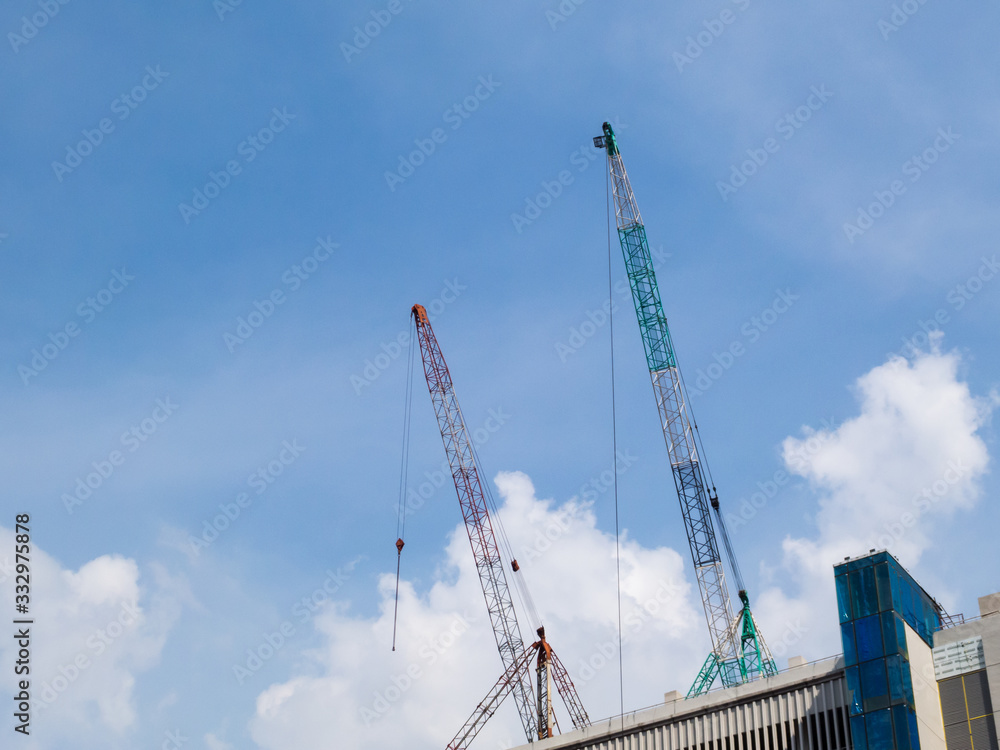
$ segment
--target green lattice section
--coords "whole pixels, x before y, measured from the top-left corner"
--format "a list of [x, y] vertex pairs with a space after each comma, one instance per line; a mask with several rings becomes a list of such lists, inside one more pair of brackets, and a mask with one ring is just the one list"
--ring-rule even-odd
[[637, 313], [649, 370], [655, 372], [675, 367], [676, 363], [672, 343], [663, 309], [644, 226], [638, 223], [619, 229], [620, 242], [624, 252], [626, 268]]

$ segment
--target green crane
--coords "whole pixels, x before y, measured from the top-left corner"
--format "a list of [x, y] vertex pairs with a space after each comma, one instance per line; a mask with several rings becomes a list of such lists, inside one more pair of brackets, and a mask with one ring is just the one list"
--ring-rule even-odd
[[[708, 691], [718, 676], [725, 687], [734, 686], [777, 673], [776, 666], [752, 615], [748, 597], [714, 488], [708, 492], [698, 444], [700, 440], [694, 427], [666, 318], [663, 310], [645, 230], [611, 125], [603, 123], [603, 135], [594, 139], [595, 147], [606, 149], [614, 197], [617, 227], [670, 462], [712, 643], [712, 649], [688, 693], [689, 698]], [[741, 610], [734, 616], [712, 517], [713, 510], [737, 586]]]

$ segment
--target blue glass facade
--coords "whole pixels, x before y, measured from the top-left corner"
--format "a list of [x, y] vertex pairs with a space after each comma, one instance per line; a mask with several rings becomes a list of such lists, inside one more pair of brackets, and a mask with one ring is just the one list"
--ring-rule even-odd
[[854, 750], [919, 750], [913, 688], [903, 623], [908, 624], [930, 648], [933, 644], [933, 634], [940, 626], [940, 616], [936, 604], [888, 552], [879, 552], [835, 566], [834, 570], [851, 717], [850, 722]]

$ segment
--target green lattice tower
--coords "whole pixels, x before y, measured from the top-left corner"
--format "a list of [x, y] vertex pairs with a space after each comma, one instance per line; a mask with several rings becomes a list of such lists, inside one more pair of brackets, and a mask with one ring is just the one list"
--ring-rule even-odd
[[[759, 676], [776, 673], [775, 664], [755, 623], [716, 496], [707, 492], [704, 472], [672, 340], [663, 310], [645, 230], [611, 125], [603, 123], [604, 135], [595, 139], [595, 146], [606, 149], [615, 205], [616, 223], [676, 489], [712, 643], [712, 650], [689, 692], [689, 697], [708, 691], [718, 675], [725, 686], [740, 685]], [[712, 517], [712, 509], [721, 530], [743, 606], [738, 616], [734, 615]]]

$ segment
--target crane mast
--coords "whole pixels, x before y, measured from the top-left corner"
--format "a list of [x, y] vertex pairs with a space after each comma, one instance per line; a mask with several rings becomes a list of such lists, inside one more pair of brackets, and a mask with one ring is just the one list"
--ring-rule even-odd
[[513, 694], [528, 741], [533, 741], [537, 732], [530, 678], [526, 671], [515, 669], [525, 650], [477, 466], [471, 441], [454, 389], [450, 373], [423, 306], [415, 304], [412, 309], [425, 375], [454, 481], [505, 675], [511, 674], [509, 689]]
[[[759, 676], [776, 673], [774, 662], [756, 626], [716, 496], [707, 492], [704, 472], [666, 317], [663, 310], [645, 230], [611, 124], [603, 123], [603, 135], [594, 139], [595, 147], [606, 149], [615, 205], [616, 223], [673, 476], [713, 648], [687, 696], [697, 695], [709, 689], [718, 675], [727, 687], [741, 684]], [[734, 615], [712, 517], [714, 510], [738, 586], [742, 608], [738, 616]]]
[[[524, 648], [503, 562], [491, 519], [473, 445], [454, 391], [451, 376], [423, 305], [414, 305], [412, 309], [425, 375], [462, 511], [504, 670], [497, 682], [477, 707], [449, 745], [447, 750], [462, 750], [467, 747], [509, 694], [513, 693], [528, 742], [551, 737], [558, 727], [554, 711], [553, 686], [562, 698], [575, 729], [589, 726], [589, 718], [567, 671], [545, 638], [544, 627], [537, 627], [538, 640]], [[530, 670], [531, 656], [536, 656], [537, 703], [532, 688]], [[525, 585], [521, 579], [521, 596], [533, 614], [534, 609]], [[512, 572], [517, 577], [520, 566], [511, 559]]]

